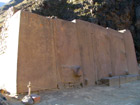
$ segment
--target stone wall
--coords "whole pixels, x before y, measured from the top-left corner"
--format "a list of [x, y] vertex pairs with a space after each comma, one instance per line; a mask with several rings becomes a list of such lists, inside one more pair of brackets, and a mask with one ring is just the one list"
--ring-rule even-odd
[[[75, 23], [58, 19], [52, 19], [41, 16], [31, 13], [21, 11], [23, 12], [13, 15], [19, 19], [20, 19], [18, 49], [18, 57], [17, 64], [15, 61], [14, 63], [17, 67], [17, 79], [16, 81], [17, 85], [14, 84], [17, 90], [17, 93], [27, 92], [27, 85], [30, 80], [32, 84], [32, 91], [42, 90], [47, 89], [53, 89], [62, 88], [73, 87], [81, 85], [86, 86], [95, 85], [101, 78], [108, 77], [110, 74], [114, 76], [119, 75], [126, 75], [126, 71], [130, 74], [138, 74], [138, 71], [136, 57], [134, 49], [134, 46], [131, 34], [128, 30], [124, 33], [120, 33], [116, 31], [111, 29], [107, 29], [100, 26], [83, 21], [77, 19]], [[14, 71], [14, 67], [12, 70]]]

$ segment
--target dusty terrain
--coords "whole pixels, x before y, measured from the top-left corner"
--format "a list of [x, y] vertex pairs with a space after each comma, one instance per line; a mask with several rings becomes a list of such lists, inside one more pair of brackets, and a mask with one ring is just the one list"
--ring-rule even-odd
[[[136, 81], [134, 82], [133, 82], [121, 85], [121, 88], [117, 87], [100, 86], [88, 87], [77, 89], [68, 89], [61, 91], [42, 92], [39, 94], [41, 97], [41, 102], [34, 105], [140, 105], [140, 81]], [[21, 102], [14, 99], [9, 99], [10, 105], [23, 105]]]

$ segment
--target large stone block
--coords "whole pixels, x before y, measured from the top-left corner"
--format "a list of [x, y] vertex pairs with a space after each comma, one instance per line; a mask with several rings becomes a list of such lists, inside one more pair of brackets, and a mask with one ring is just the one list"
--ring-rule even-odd
[[135, 51], [134, 44], [131, 33], [129, 33], [131, 32], [127, 30], [126, 32], [122, 34], [124, 38], [124, 43], [126, 52], [127, 64], [128, 68], [128, 72], [131, 74], [138, 74], [138, 64], [137, 63]]
[[85, 85], [94, 85], [97, 80], [98, 80], [97, 73], [97, 67], [95, 62], [95, 58], [96, 54], [95, 47], [93, 46], [97, 46], [95, 44], [95, 40], [94, 38], [95, 34], [93, 33], [96, 33], [92, 31], [94, 31], [94, 26], [93, 28], [91, 23], [79, 20], [76, 20], [77, 35], [78, 39], [77, 42], [78, 40], [80, 51], [80, 58], [81, 56], [82, 67], [84, 75], [83, 74]]
[[102, 78], [101, 80], [102, 84], [108, 85], [111, 86], [120, 86], [122, 84], [135, 81], [138, 80], [139, 75], [133, 75], [135, 74], [131, 75], [127, 75], [117, 76]]
[[102, 84], [110, 86], [119, 86], [119, 81], [120, 83], [118, 76], [113, 76], [115, 77], [108, 77], [101, 79]]
[[137, 79], [140, 80], [140, 75], [139, 76], [138, 74]]
[[52, 89], [57, 88], [57, 82], [56, 67], [55, 60], [54, 45], [52, 29], [52, 20], [50, 19], [46, 19], [45, 17], [34, 14], [27, 12], [21, 12], [20, 24], [19, 41], [18, 52], [17, 79], [17, 87], [18, 93], [25, 92], [27, 91], [27, 86], [29, 82], [30, 81], [32, 85], [32, 91], [42, 90], [47, 89]]
[[108, 33], [110, 40], [111, 57], [112, 65], [113, 74], [114, 76], [121, 75], [125, 75], [125, 71], [128, 71], [127, 63], [126, 52], [124, 42], [123, 35], [120, 33], [114, 30], [110, 29], [108, 29]]
[[137, 75], [134, 74], [132, 75], [127, 75], [126, 78], [126, 83], [138, 80], [138, 76], [140, 75], [135, 74]]
[[[74, 23], [59, 19], [55, 19], [53, 22], [53, 30], [55, 45], [56, 67], [58, 74], [57, 76], [59, 77], [58, 82], [60, 83], [62, 82], [64, 84], [76, 84], [81, 82], [82, 84], [83, 80], [83, 74], [80, 55], [79, 43], [77, 37], [76, 24]], [[78, 71], [79, 72], [81, 72], [80, 74], [81, 76], [75, 76], [76, 70], [79, 75]]]
[[98, 26], [94, 24], [92, 24], [92, 31], [93, 29], [92, 34], [93, 32], [92, 37], [94, 44], [93, 42], [94, 47], [94, 51], [95, 63], [97, 67], [97, 72], [98, 80], [102, 79], [101, 78], [107, 77], [110, 75], [108, 74], [113, 72], [112, 69], [113, 71], [111, 64], [112, 66], [111, 61], [111, 49], [109, 40], [110, 40], [108, 35], [108, 31], [104, 28], [100, 26]]

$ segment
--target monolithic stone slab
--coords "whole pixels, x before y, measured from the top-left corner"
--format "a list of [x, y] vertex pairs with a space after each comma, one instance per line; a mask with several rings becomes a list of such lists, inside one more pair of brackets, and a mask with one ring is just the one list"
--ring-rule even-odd
[[122, 34], [118, 32], [111, 29], [108, 29], [108, 35], [110, 38], [110, 46], [111, 50], [110, 53], [111, 51], [111, 56], [112, 66], [113, 74], [114, 76], [119, 75], [125, 75], [125, 71], [128, 71], [127, 61], [126, 56], [126, 52], [125, 48], [124, 41]]
[[[77, 37], [76, 24], [71, 22], [66, 21], [58, 19], [55, 19], [53, 24], [54, 34], [55, 47], [56, 59], [56, 64], [58, 73], [60, 78], [59, 77], [59, 82], [65, 84], [75, 84], [79, 83], [83, 81], [83, 74], [82, 70], [80, 54], [79, 45]], [[75, 76], [74, 71], [74, 70], [79, 69], [81, 73], [81, 76]]]
[[101, 79], [101, 82], [106, 85], [111, 86], [119, 86], [119, 77], [117, 76], [113, 76], [115, 77], [108, 77]]
[[138, 76], [140, 75], [136, 74], [133, 74], [131, 75], [126, 75], [126, 83], [138, 80]]
[[101, 79], [101, 82], [106, 85], [113, 86], [120, 86], [118, 85], [122, 84], [135, 81], [138, 80], [138, 76], [140, 75], [135, 74], [137, 75], [131, 74], [133, 75], [128, 75], [118, 76], [108, 77]]
[[77, 32], [78, 40], [80, 47], [80, 54], [82, 65], [83, 70], [84, 74], [83, 77], [84, 75], [84, 80], [86, 85], [94, 85], [98, 78], [97, 75], [97, 70], [95, 62], [95, 47], [94, 49], [95, 44], [93, 40], [94, 40], [96, 39], [92, 38], [93, 30], [92, 24], [91, 23], [79, 20], [76, 20]]
[[112, 70], [111, 59], [111, 54], [110, 50], [111, 52], [110, 48], [111, 50], [109, 39], [110, 41], [108, 34], [107, 36], [108, 32], [105, 28], [98, 26], [94, 24], [92, 24], [93, 34], [92, 36], [94, 36], [93, 38], [93, 42], [95, 42], [94, 49], [95, 47], [95, 63], [97, 66], [97, 70], [98, 80], [102, 79], [100, 78], [108, 77], [110, 72], [111, 74], [112, 72], [113, 68]]
[[21, 21], [20, 26], [19, 41], [18, 60], [18, 64], [17, 81], [18, 93], [27, 91], [27, 85], [29, 81], [31, 82], [32, 86], [32, 91], [42, 90], [47, 89], [52, 89], [57, 88], [57, 80], [56, 69], [55, 60], [54, 47], [53, 36], [51, 26], [52, 28], [52, 23], [50, 19], [45, 18], [45, 17], [34, 14], [27, 12], [21, 12]]
[[131, 34], [130, 31], [127, 30], [126, 32], [122, 34], [124, 38], [124, 42], [125, 46], [126, 54], [127, 59], [128, 71], [130, 74], [138, 74], [138, 65], [136, 59], [136, 55], [134, 45], [133, 39]]
[[137, 79], [140, 80], [140, 75], [139, 76], [138, 74]]

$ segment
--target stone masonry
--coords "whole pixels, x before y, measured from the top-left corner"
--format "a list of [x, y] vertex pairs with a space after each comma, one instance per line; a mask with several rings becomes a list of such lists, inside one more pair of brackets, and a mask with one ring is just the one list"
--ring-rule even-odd
[[17, 11], [9, 20], [8, 34], [7, 45], [6, 43], [7, 48], [1, 56], [0, 54], [0, 64], [2, 65], [0, 71], [4, 76], [0, 77], [0, 81], [2, 81], [0, 84], [1, 88], [3, 88], [12, 93], [20, 93], [27, 92], [27, 86], [30, 80], [32, 84], [32, 91], [42, 90], [49, 89], [59, 89], [63, 88], [79, 86], [80, 85], [84, 86], [95, 85], [95, 83], [103, 78], [107, 77], [111, 74], [113, 76], [126, 75], [126, 71], [130, 74], [138, 74], [138, 70], [133, 40], [130, 31], [127, 30], [123, 33], [118, 32], [109, 28], [104, 28], [95, 24], [94, 24], [80, 20], [75, 20], [75, 22], [63, 21], [65, 20], [47, 18], [39, 15], [27, 12], [21, 11]]

